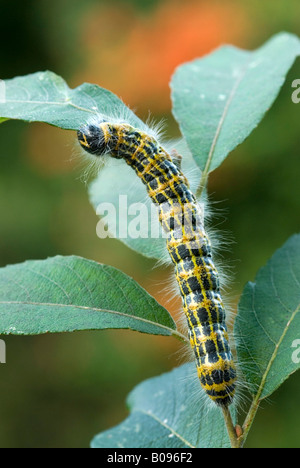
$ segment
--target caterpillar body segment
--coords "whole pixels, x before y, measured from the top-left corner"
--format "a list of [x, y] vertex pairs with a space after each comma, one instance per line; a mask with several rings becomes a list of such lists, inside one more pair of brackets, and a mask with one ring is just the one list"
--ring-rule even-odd
[[84, 149], [97, 157], [109, 153], [112, 157], [125, 160], [127, 164], [133, 168], [146, 187], [149, 197], [158, 207], [159, 220], [167, 236], [167, 248], [175, 269], [176, 276], [183, 302], [183, 309], [187, 319], [190, 343], [194, 352], [199, 380], [206, 393], [217, 405], [228, 406], [232, 401], [235, 391], [236, 371], [229, 345], [228, 336], [225, 320], [225, 311], [221, 296], [218, 273], [213, 263], [211, 245], [204, 228], [203, 212], [195, 197], [190, 190], [188, 181], [180, 170], [180, 156], [176, 155], [175, 162], [154, 137], [125, 123], [113, 123], [105, 121], [84, 125], [78, 132], [78, 140]]

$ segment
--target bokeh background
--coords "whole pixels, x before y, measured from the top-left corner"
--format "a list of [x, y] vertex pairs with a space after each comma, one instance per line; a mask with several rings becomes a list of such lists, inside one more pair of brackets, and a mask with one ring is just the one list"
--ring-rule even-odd
[[[0, 78], [4, 79], [48, 69], [64, 77], [72, 88], [85, 81], [96, 83], [116, 93], [143, 118], [150, 112], [157, 119], [166, 118], [169, 137], [178, 136], [178, 128], [171, 114], [169, 82], [175, 67], [183, 62], [199, 57], [226, 42], [248, 49], [257, 48], [272, 35], [283, 30], [299, 34], [300, 5], [299, 0], [253, 1], [215, 0], [101, 0], [26, 0], [1, 0]], [[5, 338], [8, 364], [0, 366], [0, 447], [88, 447], [90, 439], [97, 433], [119, 423], [127, 414], [125, 399], [129, 391], [142, 380], [166, 371], [179, 364], [180, 349], [174, 339], [143, 335], [128, 331], [106, 331]], [[0, 126], [0, 266], [30, 259], [43, 259], [57, 254], [68, 255], [74, 254], [112, 265], [132, 276], [172, 312], [177, 304], [169, 306], [162, 290], [170, 272], [164, 269], [154, 269], [154, 263], [133, 252], [116, 240], [99, 240], [96, 235], [97, 218], [89, 202], [86, 188], [80, 179], [80, 168], [71, 158], [75, 143], [75, 134], [44, 125], [9, 121]], [[253, 280], [257, 271], [278, 248], [293, 234], [300, 231], [300, 155], [299, 118], [300, 106], [291, 102], [291, 82], [300, 76], [299, 60], [290, 72], [277, 100], [260, 125], [244, 143], [234, 151], [211, 177], [209, 187], [212, 198], [225, 213], [217, 222], [220, 231], [229, 231], [233, 241], [223, 260], [233, 268], [232, 297], [238, 298], [246, 281]], [[300, 374], [294, 374], [263, 406], [259, 412], [247, 443], [248, 447], [300, 447], [299, 420]]]

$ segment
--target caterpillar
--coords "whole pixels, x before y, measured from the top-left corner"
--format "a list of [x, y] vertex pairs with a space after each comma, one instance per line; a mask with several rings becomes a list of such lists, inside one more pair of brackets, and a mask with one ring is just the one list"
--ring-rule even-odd
[[147, 132], [136, 128], [125, 122], [116, 122], [112, 119], [100, 119], [84, 125], [77, 132], [78, 141], [83, 149], [97, 158], [108, 153], [112, 158], [123, 159], [132, 168], [145, 185], [151, 201], [157, 205], [159, 220], [166, 233], [167, 250], [175, 268], [175, 274], [182, 299], [184, 312], [187, 320], [189, 340], [194, 353], [199, 380], [207, 395], [219, 406], [226, 407], [233, 401], [236, 384], [236, 371], [232, 353], [230, 349], [227, 329], [225, 321], [225, 309], [221, 298], [218, 272], [213, 262], [211, 244], [204, 227], [202, 208], [189, 187], [189, 182], [181, 171], [179, 155], [173, 158], [159, 143], [155, 137]]

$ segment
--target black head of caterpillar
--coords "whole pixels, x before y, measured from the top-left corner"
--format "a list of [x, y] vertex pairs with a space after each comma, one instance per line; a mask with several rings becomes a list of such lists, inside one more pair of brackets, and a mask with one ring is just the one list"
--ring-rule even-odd
[[103, 119], [95, 123], [86, 124], [80, 128], [77, 132], [78, 141], [84, 150], [97, 157], [100, 157], [106, 154], [110, 154], [110, 156], [119, 159], [123, 158], [126, 153], [126, 150], [137, 144], [134, 128], [125, 123], [120, 123], [116, 126]]
[[93, 123], [85, 125], [78, 130], [77, 133], [78, 140], [83, 149], [89, 153], [95, 156], [101, 156], [109, 151], [105, 137], [105, 133], [101, 127], [101, 123], [105, 123], [105, 120], [101, 120], [96, 124]]

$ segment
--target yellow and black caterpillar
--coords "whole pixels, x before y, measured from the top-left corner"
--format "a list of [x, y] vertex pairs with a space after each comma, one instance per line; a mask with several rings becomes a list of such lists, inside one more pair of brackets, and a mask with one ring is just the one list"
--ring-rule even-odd
[[176, 277], [183, 301], [183, 308], [188, 324], [190, 343], [195, 355], [198, 375], [202, 386], [207, 394], [217, 405], [228, 406], [232, 401], [235, 391], [236, 371], [229, 345], [225, 317], [225, 309], [221, 298], [218, 273], [213, 262], [210, 242], [203, 225], [201, 208], [191, 191], [187, 180], [180, 170], [178, 161], [173, 162], [172, 158], [157, 141], [154, 137], [125, 123], [114, 123], [104, 120], [84, 125], [78, 132], [78, 139], [83, 149], [96, 156], [108, 154], [114, 158], [123, 159], [133, 168], [146, 187], [150, 198], [158, 207], [159, 219], [167, 235], [167, 249], [175, 267]]

